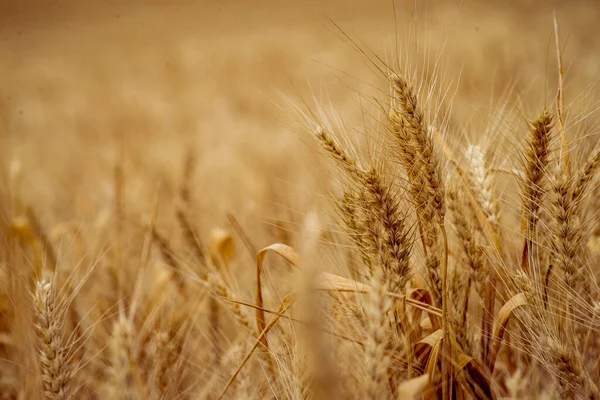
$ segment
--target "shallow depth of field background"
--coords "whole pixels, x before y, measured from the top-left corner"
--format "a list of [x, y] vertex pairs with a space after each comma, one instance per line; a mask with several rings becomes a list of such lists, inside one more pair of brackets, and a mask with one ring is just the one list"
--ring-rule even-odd
[[137, 221], [152, 207], [159, 192], [159, 222], [165, 231], [174, 230], [171, 203], [176, 198], [185, 152], [192, 148], [196, 156], [192, 191], [195, 217], [203, 231], [225, 223], [225, 212], [231, 211], [248, 227], [258, 245], [270, 242], [263, 235], [285, 236], [328, 188], [320, 160], [293, 107], [305, 101], [323, 103], [351, 125], [361, 122], [359, 93], [368, 93], [373, 86], [385, 90], [382, 77], [369, 68], [368, 60], [351, 47], [336, 25], [366, 49], [391, 62], [431, 71], [439, 58], [438, 79], [451, 89], [454, 128], [473, 136], [503, 101], [527, 118], [535, 115], [544, 102], [553, 103], [556, 73], [552, 12], [556, 13], [565, 54], [566, 103], [584, 95], [579, 89], [593, 90], [600, 66], [600, 3], [552, 1], [395, 1], [395, 17], [392, 0], [372, 1], [120, 1], [40, 1], [4, 1], [0, 6], [0, 147], [3, 167], [21, 170], [20, 197], [33, 206], [46, 227], [75, 220], [84, 232], [103, 226], [114, 203], [114, 165], [122, 164], [125, 180], [126, 214]]

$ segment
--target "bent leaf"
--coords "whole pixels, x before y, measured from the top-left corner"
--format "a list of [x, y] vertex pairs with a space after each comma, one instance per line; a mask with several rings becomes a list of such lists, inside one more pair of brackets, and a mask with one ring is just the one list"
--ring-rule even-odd
[[511, 316], [516, 309], [527, 304], [526, 298], [523, 293], [518, 293], [506, 302], [501, 308], [498, 313], [496, 325], [494, 326], [493, 333], [492, 349], [490, 355], [487, 366], [490, 372], [493, 372], [495, 366], [495, 362], [502, 342], [505, 331]]
[[426, 337], [415, 344], [414, 348], [415, 356], [421, 363], [425, 365], [425, 369], [430, 377], [430, 381], [433, 379], [443, 339], [443, 330], [438, 329]]
[[[261, 277], [264, 259], [269, 251], [274, 252], [279, 255], [292, 265], [297, 268], [300, 258], [297, 252], [291, 247], [284, 244], [276, 243], [261, 249], [256, 255], [256, 314], [256, 322], [258, 334], [262, 333], [266, 327], [265, 316], [263, 308], [263, 301]], [[261, 335], [261, 342], [268, 350], [268, 344], [265, 335]]]

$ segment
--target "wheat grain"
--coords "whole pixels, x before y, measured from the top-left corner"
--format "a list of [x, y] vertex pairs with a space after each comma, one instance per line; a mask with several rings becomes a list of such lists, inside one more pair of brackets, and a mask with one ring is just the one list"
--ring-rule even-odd
[[68, 343], [63, 339], [64, 315], [59, 308], [51, 282], [42, 280], [37, 282], [34, 297], [34, 307], [38, 340], [38, 352], [41, 369], [41, 374], [45, 397], [53, 400], [74, 398], [70, 382], [73, 370], [68, 355]]

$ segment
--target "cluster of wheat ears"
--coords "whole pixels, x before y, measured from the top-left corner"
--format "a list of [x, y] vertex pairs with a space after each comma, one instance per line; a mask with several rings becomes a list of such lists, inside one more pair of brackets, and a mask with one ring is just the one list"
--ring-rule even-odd
[[[568, 138], [560, 83], [555, 106], [541, 107], [541, 115], [522, 127], [522, 147], [516, 150], [521, 168], [499, 168], [489, 165], [489, 150], [477, 145], [453, 151], [446, 141], [448, 135], [429, 124], [413, 82], [400, 72], [388, 73], [390, 94], [382, 104], [386, 116], [380, 125], [389, 152], [382, 161], [362, 157], [325, 123], [311, 121], [314, 137], [338, 169], [337, 220], [346, 231], [340, 247], [347, 250], [346, 272], [327, 273], [323, 243], [330, 239], [316, 216], [309, 213], [296, 245], [275, 243], [258, 250], [251, 235], [230, 215], [231, 231], [217, 230], [206, 241], [199, 236], [196, 218], [191, 217], [190, 175], [194, 167], [193, 153], [186, 161], [175, 214], [181, 241], [159, 230], [154, 213], [146, 222], [132, 221], [123, 213], [122, 192], [127, 189], [120, 166], [115, 167], [115, 200], [109, 245], [89, 250], [71, 223], [46, 229], [19, 194], [19, 171], [8, 173], [3, 186], [0, 306], [0, 394], [2, 398], [95, 399], [296, 398], [308, 399], [507, 398], [600, 398], [600, 309], [595, 252], [595, 174], [600, 165], [600, 147], [586, 152], [580, 166], [574, 163], [578, 142]], [[520, 200], [520, 226], [502, 215], [497, 186], [500, 177], [514, 181]], [[75, 265], [55, 248], [65, 236], [73, 238], [71, 249], [78, 261]], [[252, 255], [232, 268], [233, 242], [241, 243]], [[268, 276], [264, 270], [278, 266], [281, 271]], [[266, 278], [282, 280], [265, 289]], [[253, 273], [241, 273], [240, 264]]]

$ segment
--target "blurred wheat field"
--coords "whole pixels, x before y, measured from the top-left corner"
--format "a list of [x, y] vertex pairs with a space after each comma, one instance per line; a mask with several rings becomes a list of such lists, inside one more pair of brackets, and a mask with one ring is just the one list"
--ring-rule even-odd
[[[40, 1], [0, 3], [0, 147], [2, 162], [0, 245], [0, 398], [107, 398], [318, 398], [599, 398], [596, 224], [598, 193], [593, 150], [598, 143], [599, 6], [596, 2], [482, 1], [264, 1], [82, 2]], [[440, 179], [419, 175], [396, 159], [399, 145], [391, 139], [419, 124], [406, 116], [422, 113], [428, 126], [416, 129], [414, 166], [427, 159], [428, 148], [438, 160], [422, 167]], [[502, 219], [487, 226], [479, 216], [478, 187], [501, 206]], [[556, 18], [563, 66], [565, 130], [556, 104], [558, 73], [554, 22]], [[478, 173], [485, 178], [468, 199], [460, 185]], [[474, 253], [487, 272], [485, 279], [469, 268]], [[448, 212], [426, 210], [441, 194]], [[289, 312], [284, 302], [298, 297], [290, 319], [272, 317]], [[429, 244], [426, 224], [439, 218], [443, 222], [433, 227]], [[409, 302], [425, 310], [403, 314]], [[415, 181], [433, 191], [417, 194]], [[490, 230], [497, 233], [497, 247], [489, 243]], [[488, 175], [496, 179], [493, 192], [488, 186]], [[417, 112], [406, 111], [417, 98]], [[568, 148], [570, 165], [562, 156]]]
[[[279, 177], [288, 181], [307, 159], [296, 155], [297, 137], [284, 129], [291, 118], [277, 111], [283, 101], [277, 91], [299, 97], [308, 95], [307, 81], [341, 112], [352, 107], [351, 92], [343, 86], [354, 84], [353, 80], [374, 81], [363, 59], [345, 43], [328, 19], [333, 20], [383, 57], [394, 51], [394, 19], [390, 3], [373, 5], [356, 2], [345, 8], [334, 2], [287, 2], [276, 3], [232, 2], [177, 2], [172, 5], [100, 2], [87, 4], [39, 2], [40, 6], [6, 5], [2, 35], [3, 61], [0, 81], [3, 104], [3, 147], [27, 166], [26, 173], [46, 173], [28, 180], [23, 190], [32, 190], [30, 196], [47, 198], [56, 213], [71, 209], [73, 198], [65, 191], [56, 192], [55, 186], [86, 185], [84, 175], [102, 173], [114, 161], [117, 137], [128, 147], [128, 156], [142, 174], [172, 174], [183, 147], [193, 141], [201, 156], [203, 167], [198, 178], [211, 193], [204, 201], [207, 210], [217, 205], [208, 198], [231, 201], [238, 197], [236, 190], [247, 190], [255, 198], [265, 194], [264, 176], [271, 171], [290, 171]], [[497, 101], [512, 87], [524, 88], [510, 97], [536, 96], [553, 69], [554, 58], [548, 44], [552, 31], [552, 9], [494, 4], [493, 8], [477, 3], [461, 5], [431, 2], [419, 9], [423, 22], [409, 4], [397, 4], [398, 39], [412, 59], [423, 60], [418, 52], [442, 52], [445, 80], [461, 79], [456, 109], [470, 119], [479, 105]], [[569, 60], [569, 85], [596, 80], [595, 10], [589, 2], [557, 9], [562, 29], [569, 40], [564, 59]], [[89, 184], [102, 187], [103, 174]], [[211, 184], [211, 175], [223, 177], [217, 185]], [[286, 163], [292, 152], [294, 163]], [[417, 34], [409, 32], [419, 24]], [[67, 198], [56, 198], [63, 192]]]

